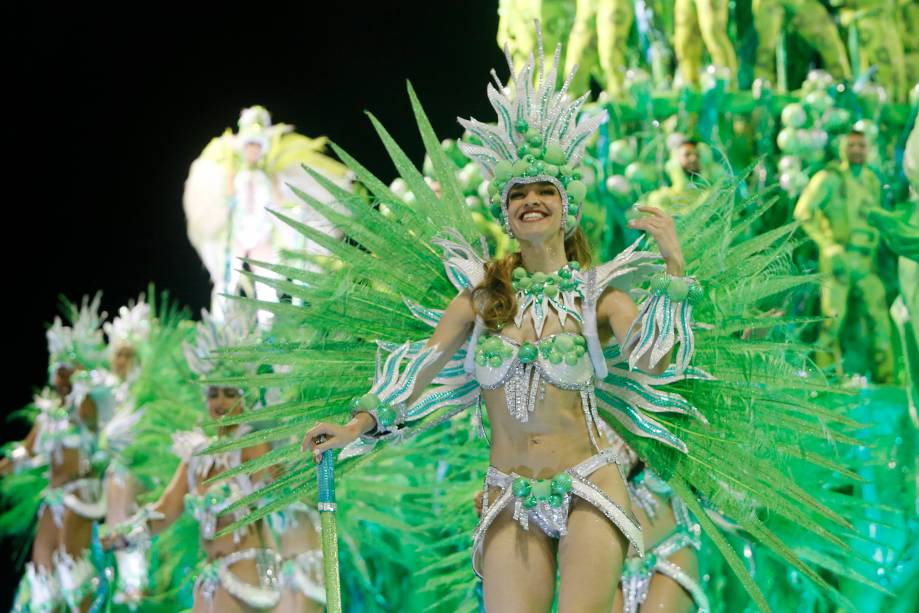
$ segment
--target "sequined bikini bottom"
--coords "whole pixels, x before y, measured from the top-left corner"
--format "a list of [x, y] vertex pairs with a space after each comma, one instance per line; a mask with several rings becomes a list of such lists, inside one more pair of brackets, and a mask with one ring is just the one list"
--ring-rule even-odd
[[620, 580], [624, 600], [623, 613], [637, 613], [648, 595], [654, 574], [659, 573], [670, 578], [684, 589], [693, 600], [697, 608], [697, 613], [710, 613], [710, 605], [704, 590], [698, 580], [668, 558], [687, 546], [698, 550], [700, 546], [698, 524], [692, 521], [684, 504], [676, 497], [671, 500], [677, 524], [673, 530], [647, 551], [642, 558], [635, 556], [627, 558], [624, 570]]
[[[210, 605], [210, 609], [214, 611], [214, 598], [219, 587], [247, 606], [258, 609], [271, 609], [279, 602], [281, 595], [280, 577], [282, 561], [281, 555], [271, 549], [251, 548], [235, 552], [210, 562], [204, 568], [196, 581], [195, 592], [200, 594]], [[253, 585], [239, 578], [230, 569], [236, 562], [255, 559], [258, 571], [259, 585]]]
[[65, 510], [69, 509], [81, 517], [88, 519], [100, 519], [104, 517], [106, 512], [106, 501], [101, 480], [94, 477], [86, 477], [69, 482], [59, 487], [47, 487], [42, 494], [42, 503], [40, 508], [39, 517], [46, 507], [51, 510], [55, 525], [60, 529], [63, 524], [63, 517]]
[[[572, 498], [576, 496], [598, 509], [619, 530], [641, 555], [644, 550], [641, 528], [634, 516], [611, 500], [607, 494], [589, 480], [589, 476], [604, 466], [616, 463], [617, 455], [612, 449], [607, 449], [549, 479], [539, 480], [522, 477], [515, 473], [507, 474], [493, 467], [489, 467], [485, 480], [481, 519], [474, 534], [473, 557], [473, 569], [480, 578], [479, 562], [486, 532], [497, 517], [513, 503], [513, 516], [523, 530], [528, 530], [531, 520], [550, 538], [561, 538], [567, 534], [567, 524]], [[500, 488], [500, 493], [493, 503], [489, 504], [489, 487]]]

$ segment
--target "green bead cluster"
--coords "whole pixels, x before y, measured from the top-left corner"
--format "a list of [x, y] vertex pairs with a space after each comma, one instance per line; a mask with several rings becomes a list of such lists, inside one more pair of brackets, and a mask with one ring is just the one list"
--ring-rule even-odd
[[396, 412], [390, 407], [382, 403], [378, 396], [369, 392], [362, 396], [353, 398], [351, 405], [352, 410], [358, 412], [362, 411], [372, 413], [375, 411], [378, 425], [387, 428], [394, 424], [396, 417]]
[[549, 274], [537, 271], [531, 274], [522, 267], [514, 268], [512, 275], [512, 285], [514, 290], [539, 297], [544, 295], [550, 298], [556, 298], [560, 292], [574, 291], [580, 285], [580, 281], [573, 273], [581, 268], [577, 261], [571, 261], [557, 272]]
[[527, 509], [531, 509], [541, 502], [545, 503], [554, 508], [560, 508], [564, 501], [564, 496], [572, 490], [572, 479], [569, 474], [563, 472], [548, 480], [530, 479], [519, 477], [512, 482], [512, 493], [517, 498], [523, 500], [523, 506]]
[[501, 197], [506, 186], [511, 179], [541, 176], [555, 177], [567, 191], [569, 205], [568, 214], [569, 224], [575, 223], [587, 192], [587, 185], [583, 183], [581, 173], [567, 163], [567, 157], [561, 147], [557, 144], [544, 145], [540, 131], [530, 128], [526, 120], [518, 120], [514, 126], [517, 133], [523, 135], [523, 140], [516, 152], [518, 159], [513, 162], [506, 160], [499, 161], [494, 168], [494, 177], [488, 186], [492, 214], [497, 220], [502, 218]]
[[660, 295], [667, 294], [673, 302], [681, 302], [685, 300], [692, 304], [699, 302], [704, 294], [702, 287], [696, 282], [689, 283], [683, 278], [671, 276], [665, 273], [660, 273], [651, 278], [651, 291], [656, 294]]
[[507, 360], [513, 356], [513, 348], [509, 346], [498, 336], [486, 336], [477, 343], [475, 355], [475, 361], [480, 366], [490, 366], [494, 368], [498, 368]]
[[576, 365], [578, 361], [586, 352], [586, 339], [582, 336], [578, 334], [566, 334], [557, 335], [548, 339], [543, 340], [541, 344], [541, 350], [544, 358], [551, 363], [556, 365], [564, 363], [570, 366]]

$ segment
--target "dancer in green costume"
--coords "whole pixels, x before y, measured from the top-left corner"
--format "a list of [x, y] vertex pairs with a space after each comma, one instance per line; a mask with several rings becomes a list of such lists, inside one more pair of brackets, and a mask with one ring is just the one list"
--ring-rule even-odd
[[[521, 240], [524, 252], [494, 262], [471, 246], [477, 235], [449, 163], [413, 92], [413, 106], [441, 191], [436, 195], [378, 121], [373, 123], [415, 199], [409, 206], [339, 147], [334, 150], [372, 194], [372, 201], [322, 182], [343, 208], [333, 208], [305, 194], [304, 200], [354, 241], [343, 244], [282, 216], [285, 223], [327, 248], [338, 263], [325, 272], [294, 271], [271, 263], [251, 263], [292, 280], [272, 282], [304, 305], [259, 303], [261, 307], [301, 323], [309, 337], [239, 351], [240, 363], [270, 352], [272, 362], [290, 364], [289, 379], [302, 387], [299, 401], [271, 412], [280, 423], [234, 445], [239, 448], [310, 428], [303, 442], [314, 454], [345, 445], [339, 460], [343, 474], [381, 441], [408, 439], [471, 407], [487, 407], [491, 434], [491, 467], [487, 472], [483, 515], [473, 543], [475, 568], [485, 576], [485, 605], [547, 609], [557, 593], [559, 607], [608, 610], [628, 542], [639, 555], [645, 544], [615, 464], [619, 460], [597, 431], [604, 419], [684, 502], [762, 608], [766, 602], [701, 506], [704, 499], [829, 593], [839, 596], [751, 511], [761, 508], [838, 549], [848, 531], [847, 521], [795, 484], [783, 467], [847, 422], [810, 401], [811, 392], [827, 389], [813, 377], [800, 348], [781, 335], [748, 343], [736, 337], [743, 328], [769, 328], [786, 320], [755, 315], [762, 302], [814, 280], [788, 271], [790, 225], [746, 244], [730, 197], [693, 219], [677, 243], [668, 217], [651, 209], [633, 225], [656, 237], [660, 254], [629, 247], [612, 261], [593, 267], [578, 242], [579, 205], [586, 191], [576, 166], [582, 146], [602, 116], [576, 121], [581, 102], [555, 90], [557, 62], [544, 66], [541, 53], [506, 85], [488, 88], [499, 119], [496, 126], [461, 120], [482, 145], [464, 147], [465, 153], [482, 164], [491, 180], [489, 189], [506, 229]], [[255, 521], [313, 491], [314, 468], [295, 458], [283, 478], [239, 501], [239, 506], [269, 500], [240, 523]], [[681, 276], [681, 241], [695, 257], [686, 263], [696, 280]], [[702, 313], [709, 326], [693, 329], [693, 310]], [[258, 387], [259, 376], [227, 380]], [[455, 518], [438, 513], [436, 523], [447, 528]], [[518, 557], [517, 539], [530, 554], [529, 562]], [[561, 585], [555, 590], [556, 568], [561, 568]], [[385, 214], [373, 207], [385, 201]]]
[[[249, 474], [234, 470], [245, 461], [256, 461], [272, 451], [266, 443], [249, 444], [240, 450], [202, 454], [215, 441], [200, 427], [189, 431], [172, 433], [172, 452], [182, 460], [169, 484], [155, 503], [145, 506], [127, 521], [110, 527], [104, 539], [105, 546], [122, 548], [144, 542], [169, 528], [186, 513], [196, 519], [202, 549], [207, 557], [195, 583], [193, 609], [204, 611], [211, 607], [227, 612], [266, 609], [281, 611], [321, 610], [318, 603], [284, 597], [287, 591], [302, 591], [304, 581], [318, 583], [320, 565], [305, 557], [296, 561], [303, 566], [303, 573], [285, 572], [285, 561], [264, 521], [227, 532], [221, 529], [231, 522], [219, 516], [222, 511], [234, 508], [234, 504], [270, 478], [265, 469]], [[186, 345], [185, 352], [190, 368], [200, 377], [224, 377], [239, 373], [219, 359], [219, 353], [231, 346], [253, 341], [259, 334], [255, 313], [231, 304], [224, 309], [226, 320], [218, 321], [205, 312], [198, 327], [195, 343]], [[260, 396], [235, 387], [211, 385], [206, 390], [208, 414], [213, 421], [235, 416], [261, 402]], [[244, 440], [251, 427], [217, 423], [220, 436], [233, 440]], [[235, 519], [244, 518], [247, 508], [235, 509]], [[284, 531], [294, 531], [299, 527], [288, 520]], [[320, 586], [310, 591], [314, 598], [323, 596]], [[192, 544], [186, 543], [180, 549], [188, 549]]]
[[76, 608], [87, 606], [100, 581], [89, 555], [93, 521], [105, 516], [105, 502], [100, 469], [92, 463], [98, 447], [98, 433], [111, 416], [113, 404], [110, 382], [101, 368], [105, 360], [105, 347], [101, 326], [103, 316], [99, 314], [100, 295], [91, 301], [85, 297], [80, 307], [65, 302], [71, 325], [66, 327], [58, 317], [47, 333], [50, 358], [51, 384], [55, 393], [43, 397], [31, 432], [11, 454], [12, 462], [3, 461], [2, 470], [6, 473], [19, 463], [42, 455], [47, 463], [47, 487], [42, 491], [30, 562], [20, 586], [13, 610], [31, 612], [48, 611], [61, 606]]

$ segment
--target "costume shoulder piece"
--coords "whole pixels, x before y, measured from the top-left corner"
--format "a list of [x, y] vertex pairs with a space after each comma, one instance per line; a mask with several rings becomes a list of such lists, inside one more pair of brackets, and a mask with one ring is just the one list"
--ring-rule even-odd
[[488, 259], [488, 249], [483, 236], [481, 244], [481, 255], [471, 246], [459, 232], [447, 230], [446, 236], [435, 238], [432, 242], [443, 249], [443, 260], [447, 276], [450, 281], [458, 291], [471, 290], [482, 282], [485, 277], [485, 264]]

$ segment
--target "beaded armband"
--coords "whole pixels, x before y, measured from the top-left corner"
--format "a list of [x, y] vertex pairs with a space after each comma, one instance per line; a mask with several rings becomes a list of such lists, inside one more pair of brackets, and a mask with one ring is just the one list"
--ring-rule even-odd
[[652, 368], [673, 348], [677, 341], [680, 345], [674, 359], [676, 371], [680, 373], [686, 370], [694, 351], [694, 335], [692, 329], [692, 308], [704, 295], [703, 287], [692, 277], [680, 277], [658, 272], [651, 280], [649, 297], [641, 304], [638, 315], [627, 333], [623, 348], [629, 355], [628, 361], [630, 368], [634, 368], [640, 359], [647, 355]]
[[395, 431], [404, 424], [404, 403], [394, 407], [384, 404], [376, 394], [369, 392], [362, 396], [356, 397], [351, 402], [351, 416], [362, 412], [371, 415], [375, 422], [375, 428], [366, 435], [371, 436], [378, 436], [388, 434]]
[[413, 393], [418, 374], [428, 365], [436, 361], [441, 355], [435, 347], [421, 348], [422, 344], [408, 342], [394, 349], [382, 365], [378, 366], [374, 385], [368, 393], [354, 399], [351, 405], [352, 413], [365, 412], [371, 415], [376, 423], [376, 429], [364, 436], [376, 438], [390, 434], [400, 429], [405, 423], [408, 417], [406, 403]]

